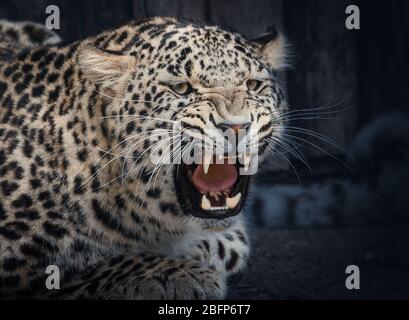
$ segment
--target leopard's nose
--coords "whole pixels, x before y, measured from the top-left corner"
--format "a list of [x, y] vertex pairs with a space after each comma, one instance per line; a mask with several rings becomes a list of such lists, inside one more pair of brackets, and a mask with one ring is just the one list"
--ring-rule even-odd
[[240, 131], [238, 130], [243, 130], [247, 131], [251, 124], [250, 122], [246, 122], [248, 123], [240, 124], [236, 124], [218, 123], [216, 127], [224, 132], [225, 131], [230, 129], [236, 132], [237, 133]]

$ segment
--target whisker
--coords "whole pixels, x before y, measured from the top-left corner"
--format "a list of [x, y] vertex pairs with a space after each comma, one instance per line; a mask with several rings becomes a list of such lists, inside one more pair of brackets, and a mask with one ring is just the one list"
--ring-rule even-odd
[[353, 169], [347, 164], [341, 160], [336, 157], [336, 156], [322, 148], [311, 142], [305, 139], [292, 135], [287, 134], [285, 133], [286, 136], [291, 137], [298, 140], [302, 141], [316, 148], [320, 151], [326, 154], [341, 164], [347, 168], [352, 172], [356, 174], [357, 172]]
[[299, 183], [300, 185], [301, 183], [300, 177], [295, 167], [290, 160], [279, 151], [273, 146], [269, 144], [268, 147], [268, 148], [272, 148], [271, 151], [273, 153], [278, 155], [279, 156], [290, 165], [292, 169], [296, 176]]
[[136, 99], [127, 99], [119, 98], [111, 96], [99, 91], [96, 92], [101, 95], [111, 99], [113, 100], [125, 102], [135, 102], [146, 103], [159, 105], [160, 104], [152, 101], [148, 101]]
[[308, 129], [296, 127], [289, 127], [284, 130], [286, 131], [294, 133], [300, 133], [314, 137], [317, 139], [329, 144], [347, 156], [351, 161], [355, 162], [355, 160], [348, 152], [344, 147], [335, 141], [315, 131]]
[[[100, 186], [98, 189], [100, 189], [110, 184], [116, 180], [117, 180], [123, 177], [125, 173], [123, 173], [121, 174], [107, 182]], [[157, 144], [153, 145], [142, 153], [137, 159], [139, 159], [143, 154], [144, 153], [150, 149], [150, 148], [155, 146]], [[136, 163], [135, 161], [134, 164]], [[161, 140], [160, 142], [162, 142]], [[128, 172], [129, 174], [129, 171]]]
[[288, 151], [290, 155], [292, 155], [302, 162], [306, 167], [309, 171], [311, 175], [312, 173], [312, 169], [308, 163], [305, 157], [300, 151], [295, 149], [290, 145], [283, 141], [284, 140], [288, 142], [290, 140], [285, 137], [281, 136], [280, 137], [280, 138], [273, 137], [272, 141], [274, 142]]
[[[141, 169], [139, 170], [140, 172], [138, 178], [140, 180], [141, 175], [145, 168], [149, 159], [149, 157], [145, 162]], [[141, 156], [154, 146], [156, 145], [153, 145], [143, 152], [134, 163], [132, 167], [128, 170], [128, 172], [133, 169], [133, 168], [135, 164]], [[182, 134], [185, 130], [184, 128], [178, 135], [182, 135]], [[175, 135], [171, 138], [173, 138], [177, 137], [177, 135]], [[164, 141], [165, 142], [167, 142], [167, 140]], [[139, 180], [138, 183], [139, 185]], [[163, 139], [162, 141], [163, 143]]]
[[[172, 153], [171, 152], [168, 156], [167, 151], [172, 147], [172, 143], [170, 143], [168, 147], [165, 149], [160, 158], [159, 158], [157, 163], [150, 173], [151, 173], [151, 176], [149, 180], [148, 179], [147, 187], [149, 190], [150, 183], [153, 176], [155, 175], [154, 186], [155, 186], [156, 179], [162, 167], [165, 165], [168, 158], [171, 159], [171, 157]], [[178, 145], [181, 144], [184, 138], [180, 141]], [[165, 156], [166, 154], [166, 158], [164, 158]]]
[[[105, 155], [100, 158], [97, 162], [98, 165], [107, 154], [112, 155], [114, 155], [114, 158], [108, 161], [108, 163], [104, 164], [101, 168], [87, 179], [84, 181], [83, 185], [84, 185], [95, 178], [100, 172], [114, 161], [120, 159], [118, 158], [124, 157], [122, 153], [116, 154], [109, 152], [112, 150], [117, 146], [118, 146], [124, 142], [126, 141], [122, 141], [122, 142], [113, 147], [109, 150], [107, 151], [103, 150], [101, 151], [105, 153]], [[140, 134], [130, 137], [124, 140], [128, 140], [133, 139], [131, 143], [133, 147], [132, 146], [132, 150], [138, 143], [156, 136], [163, 135], [163, 131], [161, 134], [150, 135], [150, 136], [143, 139], [137, 141], [137, 143], [133, 143], [133, 142]], [[98, 148], [98, 149], [102, 150], [99, 148]]]
[[146, 116], [134, 115], [126, 114], [128, 115], [123, 115], [105, 116], [101, 117], [101, 119], [119, 118], [122, 117], [132, 117], [138, 119], [147, 119], [164, 122], [174, 123], [178, 123], [181, 121], [174, 120], [164, 119], [153, 117]]
[[[347, 111], [356, 107], [357, 103], [352, 106], [339, 109], [334, 109], [338, 106], [346, 101], [350, 97], [342, 99], [342, 100], [333, 104], [331, 102], [318, 107], [312, 107], [299, 109], [294, 107], [295, 106], [290, 107], [290, 110], [279, 115], [278, 116], [279, 119], [287, 117], [286, 119], [291, 118], [288, 116], [305, 116], [320, 115], [324, 115], [338, 113]], [[338, 99], [336, 97], [335, 101]]]
[[[157, 178], [161, 170], [166, 164], [167, 159], [171, 160], [174, 156], [177, 151], [178, 153], [180, 149], [181, 151], [182, 144], [186, 137], [184, 137], [178, 144], [174, 149], [167, 157], [168, 158], [164, 159], [163, 163], [157, 171], [156, 177], [155, 177], [153, 185], [155, 188]], [[167, 170], [163, 179], [162, 186], [164, 181], [165, 180], [170, 169], [175, 163], [175, 161], [178, 161], [179, 157], [178, 155], [178, 158], [173, 160], [169, 165]]]
[[[176, 161], [177, 161], [181, 160], [186, 151], [189, 152], [191, 150], [191, 146], [188, 145], [191, 145], [195, 142], [193, 141], [190, 142], [185, 145], [186, 146], [181, 147], [181, 151], [179, 156], [178, 157]], [[161, 188], [163, 188], [163, 185], [167, 177], [169, 172], [172, 167], [173, 166], [169, 166], [162, 181]], [[179, 170], [179, 165], [176, 169]], [[177, 175], [178, 173], [178, 171], [177, 170]], [[190, 146], [189, 147], [189, 148], [186, 147]]]
[[[169, 137], [162, 139], [149, 147], [139, 155], [137, 159], [136, 159], [131, 167], [128, 171], [128, 173], [131, 173], [130, 172], [141, 157], [147, 152], [153, 148], [157, 147], [156, 148], [155, 150], [156, 150], [164, 143], [175, 138], [176, 137], [182, 133], [177, 133], [179, 134], [169, 136]], [[145, 168], [148, 161], [149, 161], [149, 156], [147, 160], [146, 160], [144, 165], [143, 168]], [[125, 181], [128, 175], [128, 174], [125, 174], [125, 176], [123, 179], [123, 181]], [[135, 147], [133, 146], [129, 152], [128, 153]], [[123, 172], [124, 170], [124, 165], [123, 167]]]
[[283, 120], [287, 121], [306, 120], [327, 120], [338, 119], [341, 117], [350, 116], [340, 114], [350, 110], [355, 109], [358, 104], [354, 104], [354, 105], [333, 111], [318, 112], [312, 109], [309, 111], [304, 111], [300, 112], [295, 110], [290, 113], [286, 113], [272, 117], [272, 121]]
[[[122, 144], [127, 141], [132, 140], [134, 141], [136, 138], [137, 137], [141, 135], [150, 133], [151, 132], [159, 130], [157, 129], [151, 129], [153, 130], [148, 130], [132, 136], [130, 136], [124, 139], [120, 142], [108, 150], [106, 151], [102, 149], [100, 149], [101, 151], [106, 153], [109, 154], [113, 154], [111, 151]], [[150, 137], [145, 138], [142, 140], [140, 141], [143, 141], [152, 137], [153, 137], [164, 134], [165, 131], [169, 131], [167, 132], [170, 133], [174, 131], [172, 130], [159, 129], [163, 132], [153, 135], [148, 136]], [[133, 143], [132, 141], [131, 143]]]

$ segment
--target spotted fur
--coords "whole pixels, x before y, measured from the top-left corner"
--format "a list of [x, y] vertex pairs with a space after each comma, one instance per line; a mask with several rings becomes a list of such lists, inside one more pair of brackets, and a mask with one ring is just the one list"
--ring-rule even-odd
[[[0, 295], [8, 297], [101, 298], [147, 299], [152, 298], [224, 298], [226, 291], [226, 277], [244, 267], [249, 254], [249, 245], [242, 215], [221, 220], [196, 218], [183, 212], [174, 192], [174, 178], [167, 165], [158, 170], [156, 183], [152, 178], [153, 165], [146, 160], [156, 142], [150, 130], [159, 129], [172, 129], [172, 121], [180, 120], [186, 128], [215, 127], [219, 122], [249, 120], [258, 132], [261, 155], [267, 144], [267, 138], [280, 128], [279, 115], [285, 107], [284, 97], [274, 77], [273, 71], [283, 66], [282, 38], [278, 37], [264, 45], [249, 41], [238, 35], [221, 29], [168, 18], [155, 18], [129, 24], [67, 46], [53, 45], [56, 36], [43, 29], [42, 36], [32, 38], [26, 24], [0, 23], [0, 216]], [[58, 265], [62, 273], [61, 290], [45, 291], [46, 265]], [[180, 97], [169, 89], [169, 83], [187, 79], [196, 89], [190, 94]], [[254, 76], [263, 78], [265, 85], [259, 92], [248, 92], [244, 85], [246, 79]]]

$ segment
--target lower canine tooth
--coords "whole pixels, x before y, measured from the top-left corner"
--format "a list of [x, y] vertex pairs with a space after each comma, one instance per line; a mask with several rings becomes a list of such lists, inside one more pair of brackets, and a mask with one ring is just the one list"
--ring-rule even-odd
[[241, 193], [239, 193], [234, 196], [235, 197], [230, 198], [226, 198], [226, 204], [230, 209], [234, 209], [238, 204], [241, 198]]
[[211, 206], [211, 204], [209, 200], [207, 199], [206, 195], [203, 195], [202, 197], [201, 208], [204, 210], [210, 210]]

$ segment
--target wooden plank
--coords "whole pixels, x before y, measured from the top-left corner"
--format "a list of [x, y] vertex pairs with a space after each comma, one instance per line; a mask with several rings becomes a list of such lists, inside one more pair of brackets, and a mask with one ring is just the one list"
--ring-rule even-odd
[[35, 0], [37, 1], [23, 0], [16, 1], [10, 0], [2, 0], [2, 4], [0, 10], [0, 17], [3, 18], [20, 21], [25, 20], [35, 21], [44, 24], [47, 17], [45, 10], [48, 5], [56, 5], [60, 8], [61, 29], [56, 31], [66, 40], [72, 41], [96, 34], [102, 31], [125, 23], [132, 19], [132, 5], [131, 0], [123, 0], [119, 1], [111, 0], [72, 0], [68, 1], [62, 0]]
[[362, 111], [359, 115], [359, 124], [365, 124], [373, 118], [392, 111], [409, 111], [409, 42], [409, 0], [396, 0], [386, 3], [360, 1], [359, 5], [361, 9], [361, 29], [358, 35], [359, 51], [359, 78], [360, 82]]
[[139, 20], [146, 18], [147, 14], [146, 12], [146, 8], [145, 1], [143, 0], [130, 0], [131, 2], [131, 8], [132, 20], [138, 21]]
[[[323, 0], [302, 0], [300, 1], [285, 2], [284, 6], [285, 18], [285, 28], [294, 46], [297, 59], [293, 70], [288, 71], [288, 81], [287, 85], [291, 109], [301, 109], [324, 106], [336, 106], [335, 110], [351, 107], [356, 104], [358, 97], [358, 86], [356, 50], [356, 41], [357, 31], [346, 30], [345, 23], [346, 16], [345, 10], [350, 1], [346, 0], [331, 1]], [[309, 120], [296, 121], [296, 125], [313, 130], [330, 138], [347, 147], [353, 138], [356, 130], [356, 117], [357, 107], [342, 113], [327, 114], [325, 118], [334, 117], [333, 119]], [[339, 153], [338, 149], [310, 137], [307, 140], [330, 152]], [[322, 151], [304, 151], [308, 156], [323, 155]]]
[[89, 36], [97, 34], [104, 30], [116, 27], [126, 23], [132, 19], [132, 4], [130, 0], [112, 1], [114, 0], [72, 0], [70, 1], [58, 0], [61, 14], [61, 34], [68, 40], [77, 40]]
[[45, 14], [45, 9], [49, 0], [40, 0], [36, 1], [24, 0], [15, 1], [11, 0], [2, 0], [0, 7], [0, 18], [3, 19], [19, 21], [26, 20], [34, 21], [44, 23], [46, 15]]
[[[160, 16], [171, 16], [179, 18], [187, 18], [192, 20], [201, 22], [205, 21], [206, 16], [206, 12], [207, 0], [190, 1], [192, 0], [181, 0], [177, 1], [171, 0], [144, 0], [145, 13], [147, 17]], [[134, 0], [134, 2], [139, 2], [136, 0]]]
[[210, 6], [210, 22], [238, 32], [250, 38], [258, 36], [267, 30], [267, 28], [271, 26], [282, 27], [283, 23], [282, 6], [282, 0], [264, 0], [242, 1], [226, 0], [222, 1], [216, 0], [209, 0]]

